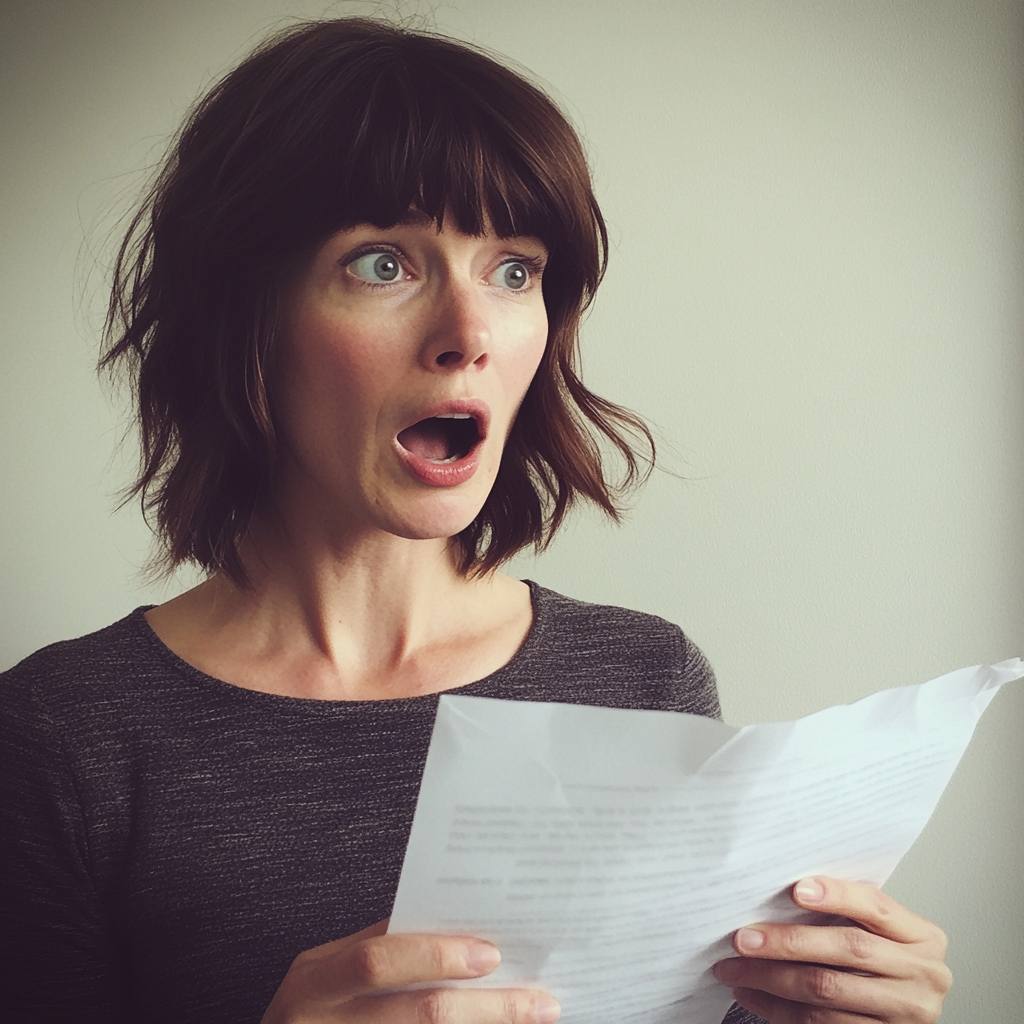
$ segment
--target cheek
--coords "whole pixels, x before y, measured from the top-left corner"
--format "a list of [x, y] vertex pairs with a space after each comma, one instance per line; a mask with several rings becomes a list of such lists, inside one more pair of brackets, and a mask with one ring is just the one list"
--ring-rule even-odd
[[286, 361], [289, 366], [283, 378], [289, 383], [292, 399], [312, 407], [307, 412], [326, 412], [325, 406], [333, 410], [334, 415], [357, 414], [359, 410], [374, 405], [376, 396], [381, 390], [385, 363], [381, 358], [381, 339], [371, 332], [349, 324], [339, 324], [330, 320], [307, 320], [297, 325]]
[[546, 313], [542, 310], [524, 325], [516, 340], [510, 371], [514, 380], [514, 386], [521, 399], [533, 378], [543, 357], [547, 343], [548, 331], [548, 323]]

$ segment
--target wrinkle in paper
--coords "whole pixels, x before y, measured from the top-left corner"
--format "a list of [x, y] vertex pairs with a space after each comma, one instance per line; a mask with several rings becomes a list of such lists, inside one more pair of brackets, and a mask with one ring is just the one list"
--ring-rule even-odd
[[960, 670], [917, 687], [889, 690], [791, 722], [737, 728], [692, 715], [442, 695], [389, 931], [476, 934], [498, 944], [503, 964], [488, 978], [455, 984], [490, 987], [533, 986], [547, 988], [562, 1002], [564, 1024], [719, 1024], [732, 995], [710, 975], [711, 964], [731, 953], [730, 936], [736, 928], [760, 920], [816, 920], [791, 903], [788, 888], [803, 876], [821, 874], [882, 884], [924, 827], [970, 738], [976, 722], [1000, 686], [1024, 675], [1024, 663], [1017, 660]]

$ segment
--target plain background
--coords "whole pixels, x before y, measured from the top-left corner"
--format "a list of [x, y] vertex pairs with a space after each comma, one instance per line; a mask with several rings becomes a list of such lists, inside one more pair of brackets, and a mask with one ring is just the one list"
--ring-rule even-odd
[[[788, 718], [973, 663], [1024, 654], [1023, 409], [1024, 4], [1007, 0], [763, 0], [462, 0], [396, 8], [509, 56], [532, 70], [582, 129], [613, 238], [610, 271], [584, 333], [586, 377], [593, 388], [648, 415], [663, 442], [664, 461], [621, 530], [581, 515], [541, 560], [521, 559], [515, 570], [574, 596], [649, 610], [682, 624], [715, 664], [729, 722]], [[172, 592], [139, 584], [149, 536], [134, 507], [112, 515], [115, 491], [129, 479], [132, 448], [113, 454], [125, 424], [123, 400], [103, 394], [93, 373], [111, 227], [142, 185], [191, 101], [266, 32], [297, 16], [396, 10], [395, 5], [313, 3], [291, 0], [42, 0], [3, 6], [0, 291], [0, 580], [0, 669], [45, 643], [91, 630]], [[1004, 1024], [1024, 1019], [1024, 743], [1024, 686], [999, 695], [925, 834], [889, 883], [891, 893], [947, 928], [956, 981], [943, 1021]]]

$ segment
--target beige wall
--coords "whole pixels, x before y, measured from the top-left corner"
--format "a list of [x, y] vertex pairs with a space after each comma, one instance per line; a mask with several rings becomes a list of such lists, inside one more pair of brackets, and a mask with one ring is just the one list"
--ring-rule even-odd
[[[438, 27], [510, 54], [545, 80], [584, 130], [613, 239], [612, 267], [584, 336], [591, 385], [651, 417], [664, 441], [666, 473], [655, 475], [627, 526], [616, 532], [583, 517], [540, 562], [523, 561], [519, 571], [576, 596], [652, 610], [683, 624], [716, 664], [729, 721], [784, 718], [972, 663], [1024, 653], [1024, 415], [1022, 135], [1024, 13], [1021, 3], [986, 0], [767, 2], [720, 0], [458, 0], [434, 5]], [[91, 275], [83, 238], [101, 249], [111, 207], [130, 197], [194, 94], [285, 15], [319, 15], [325, 6], [293, 0], [64, 0], [2, 7], [0, 287], [0, 668], [47, 642], [90, 630], [159, 595], [132, 580], [148, 542], [134, 509], [110, 516], [111, 494], [126, 478], [125, 460], [112, 457], [121, 421], [92, 378], [103, 271]], [[1005, 1024], [1024, 1019], [1024, 853], [1024, 686], [995, 703], [925, 835], [898, 871], [890, 891], [947, 927], [957, 982], [943, 1019], [954, 1024]]]

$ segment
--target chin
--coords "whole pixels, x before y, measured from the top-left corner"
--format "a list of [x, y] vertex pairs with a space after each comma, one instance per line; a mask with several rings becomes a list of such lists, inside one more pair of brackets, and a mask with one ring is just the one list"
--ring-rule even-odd
[[427, 540], [448, 539], [457, 535], [470, 525], [478, 515], [486, 498], [486, 494], [482, 496], [431, 495], [409, 507], [402, 509], [394, 508], [385, 529], [397, 536], [413, 540]]

